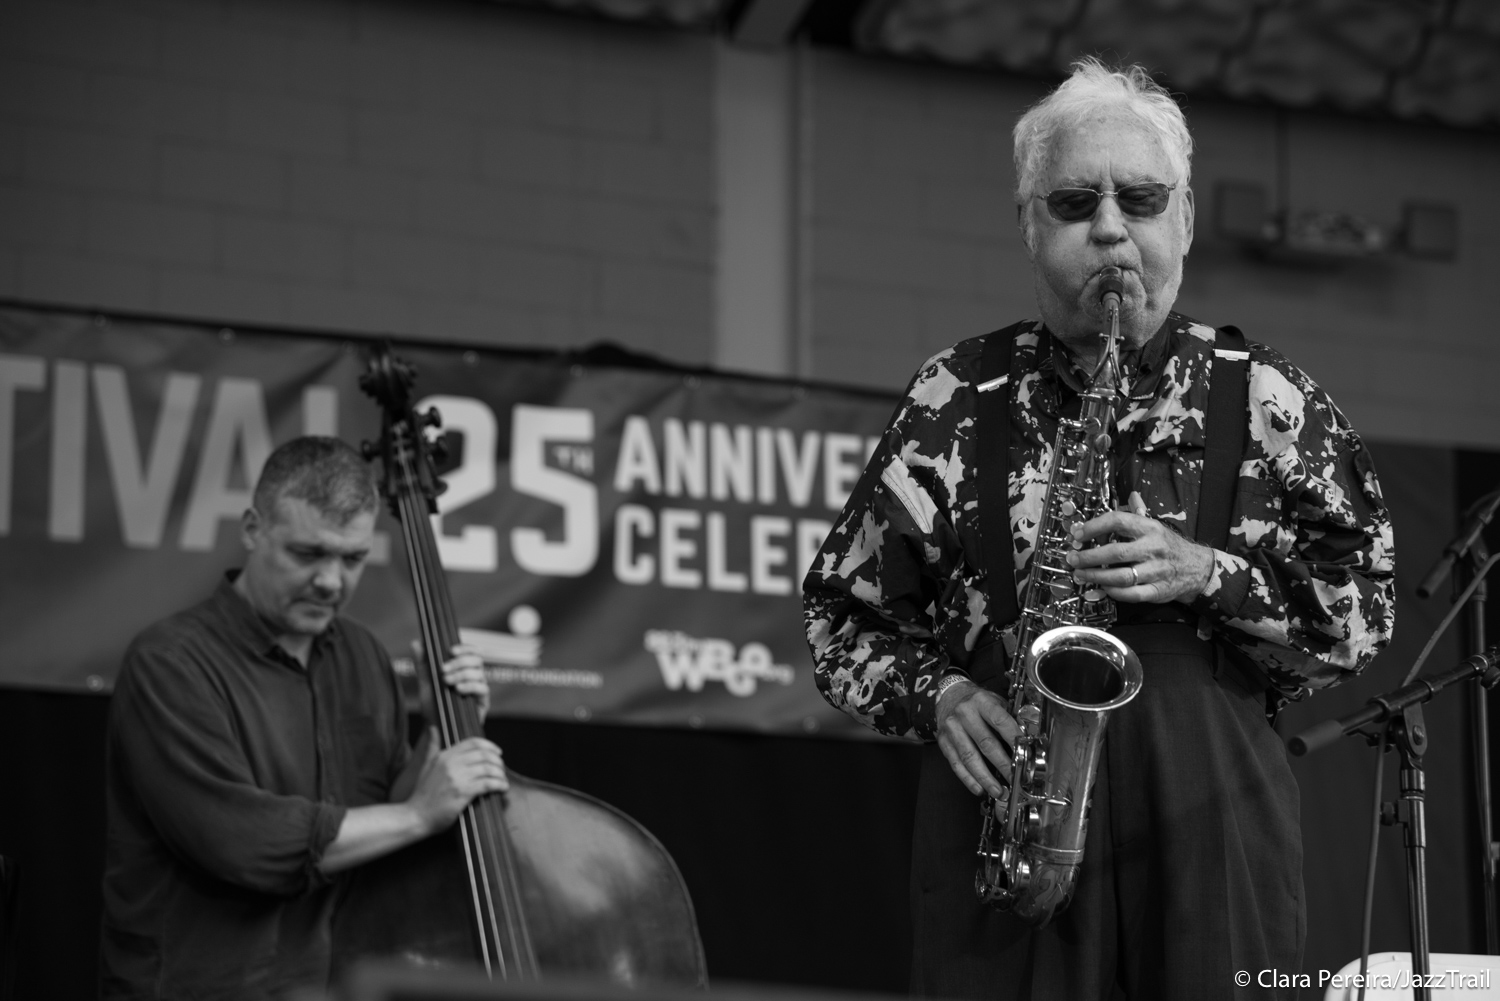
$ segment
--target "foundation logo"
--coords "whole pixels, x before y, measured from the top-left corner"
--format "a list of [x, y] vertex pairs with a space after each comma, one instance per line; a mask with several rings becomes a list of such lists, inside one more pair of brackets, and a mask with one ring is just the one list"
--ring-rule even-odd
[[709, 680], [722, 683], [731, 694], [740, 697], [752, 696], [761, 682], [790, 685], [794, 677], [793, 667], [776, 663], [770, 650], [764, 643], [750, 642], [737, 649], [732, 642], [715, 638], [699, 639], [678, 631], [650, 630], [645, 633], [644, 648], [656, 656], [667, 688], [673, 691], [686, 687], [691, 692], [701, 691]]
[[467, 627], [459, 629], [461, 641], [472, 648], [489, 664], [536, 668], [540, 664], [542, 641], [540, 636], [541, 616], [535, 609], [527, 605], [520, 605], [511, 610], [507, 618], [508, 633]]
[[492, 684], [561, 688], [600, 688], [604, 682], [599, 672], [546, 668], [541, 667], [542, 648], [541, 615], [530, 605], [518, 605], [507, 616], [508, 632], [469, 628], [460, 629], [461, 641], [475, 650], [485, 661], [487, 677]]

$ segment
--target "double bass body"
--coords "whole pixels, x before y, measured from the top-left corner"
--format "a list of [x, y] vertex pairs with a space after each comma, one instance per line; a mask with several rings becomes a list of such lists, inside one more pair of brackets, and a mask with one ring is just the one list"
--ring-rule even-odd
[[[549, 975], [597, 977], [623, 985], [664, 984], [706, 986], [704, 955], [690, 899], [675, 864], [660, 843], [627, 815], [583, 793], [510, 773], [510, 790], [474, 799], [450, 831], [425, 840], [358, 869], [333, 919], [334, 976], [361, 958], [395, 956], [423, 965], [478, 964], [495, 979], [528, 980]], [[384, 459], [386, 496], [402, 525], [424, 650], [448, 650], [458, 641], [458, 627], [428, 515], [441, 488], [420, 429], [432, 420], [415, 415], [410, 402], [413, 371], [382, 349], [360, 385], [382, 405], [384, 431], [377, 451]], [[485, 732], [475, 704], [442, 684], [437, 658], [428, 658], [428, 671], [438, 739], [444, 748]]]
[[[516, 859], [520, 903], [539, 973], [591, 976], [626, 985], [660, 983], [696, 986], [707, 984], [704, 957], [691, 904], [673, 860], [653, 837], [628, 816], [586, 794], [512, 773], [503, 811]], [[479, 962], [469, 908], [472, 893], [456, 828], [360, 868], [334, 924], [336, 966], [369, 957], [399, 957], [423, 966]], [[495, 976], [508, 978], [517, 971], [501, 970]]]

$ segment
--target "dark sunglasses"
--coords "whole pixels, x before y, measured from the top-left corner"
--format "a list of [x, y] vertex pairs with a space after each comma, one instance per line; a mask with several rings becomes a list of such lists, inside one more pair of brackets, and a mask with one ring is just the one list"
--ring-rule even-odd
[[1103, 192], [1090, 188], [1066, 187], [1055, 189], [1043, 196], [1053, 216], [1059, 220], [1069, 222], [1086, 220], [1093, 217], [1104, 197], [1114, 197], [1123, 214], [1137, 218], [1149, 218], [1161, 214], [1168, 205], [1171, 193], [1176, 186], [1158, 182], [1142, 182], [1128, 185], [1111, 192]]

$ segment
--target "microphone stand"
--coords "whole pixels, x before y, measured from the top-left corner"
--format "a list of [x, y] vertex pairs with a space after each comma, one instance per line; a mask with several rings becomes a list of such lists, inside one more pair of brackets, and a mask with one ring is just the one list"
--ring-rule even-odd
[[[1471, 725], [1480, 836], [1487, 955], [1500, 954], [1500, 919], [1497, 915], [1496, 885], [1498, 845], [1493, 836], [1488, 706], [1484, 691], [1470, 691]], [[1474, 584], [1467, 608], [1468, 652], [1475, 653], [1485, 649], [1487, 582], [1479, 574], [1488, 557], [1482, 538], [1470, 548], [1459, 579], [1455, 580], [1455, 593], [1463, 585]]]
[[[1371, 699], [1365, 709], [1314, 725], [1287, 741], [1290, 752], [1301, 756], [1357, 731], [1379, 750], [1376, 772], [1377, 817], [1381, 826], [1404, 825], [1407, 877], [1414, 999], [1430, 1001], [1431, 991], [1427, 984], [1430, 964], [1426, 867], [1425, 778], [1421, 759], [1427, 748], [1427, 731], [1420, 706], [1444, 688], [1476, 676], [1486, 691], [1500, 683], [1500, 646], [1484, 651], [1485, 577], [1500, 557], [1486, 555], [1482, 532], [1500, 507], [1500, 489], [1475, 502], [1465, 513], [1465, 526], [1417, 587], [1417, 597], [1428, 598], [1459, 560], [1467, 560], [1461, 575], [1469, 580], [1456, 593], [1453, 605], [1428, 640], [1397, 690]], [[1496, 905], [1494, 894], [1497, 848], [1493, 841], [1489, 805], [1488, 718], [1484, 692], [1474, 692], [1471, 699], [1482, 844], [1484, 848], [1487, 947], [1491, 955], [1496, 954]], [[1440, 637], [1473, 597], [1468, 607], [1470, 657], [1450, 670], [1423, 680], [1415, 677]], [[1401, 755], [1400, 797], [1407, 805], [1403, 815], [1398, 803], [1380, 802], [1384, 749], [1393, 744]], [[1373, 828], [1367, 872], [1360, 975], [1366, 974], [1379, 828]], [[1375, 732], [1360, 729], [1373, 722], [1385, 724]], [[1362, 982], [1358, 996], [1364, 998], [1365, 986]]]
[[[1403, 812], [1397, 803], [1382, 803], [1381, 824], [1401, 823], [1405, 829], [1406, 859], [1414, 998], [1418, 1001], [1431, 1001], [1431, 988], [1426, 984], [1430, 971], [1426, 867], [1425, 780], [1422, 759], [1429, 742], [1421, 706], [1446, 687], [1477, 677], [1486, 690], [1500, 684], [1500, 646], [1485, 653], [1470, 657], [1455, 667], [1431, 677], [1418, 679], [1394, 691], [1371, 699], [1366, 707], [1338, 719], [1321, 722], [1292, 738], [1287, 745], [1293, 754], [1302, 755], [1332, 743], [1342, 736], [1356, 732], [1373, 744], [1393, 744], [1401, 755], [1400, 794], [1406, 808]], [[1371, 723], [1384, 724], [1384, 741], [1380, 729], [1373, 732], [1361, 729]]]
[[[1463, 592], [1471, 590], [1467, 610], [1467, 654], [1478, 654], [1486, 649], [1485, 611], [1487, 595], [1483, 566], [1489, 557], [1482, 534], [1500, 506], [1500, 491], [1494, 491], [1473, 503], [1465, 513], [1465, 524], [1417, 588], [1418, 598], [1429, 598], [1456, 563], [1462, 562], [1454, 583], [1454, 604], [1461, 604]], [[1494, 840], [1491, 791], [1488, 706], [1484, 692], [1470, 692], [1471, 739], [1476, 788], [1483, 883], [1486, 952], [1490, 955], [1500, 954], [1500, 918], [1497, 914], [1496, 885], [1499, 844]]]

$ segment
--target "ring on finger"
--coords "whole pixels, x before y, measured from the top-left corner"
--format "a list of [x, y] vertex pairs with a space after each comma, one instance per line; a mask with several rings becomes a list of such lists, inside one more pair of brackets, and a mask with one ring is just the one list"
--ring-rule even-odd
[[1132, 576], [1131, 581], [1131, 585], [1134, 586], [1139, 583], [1137, 568], [1133, 565], [1129, 567]]

